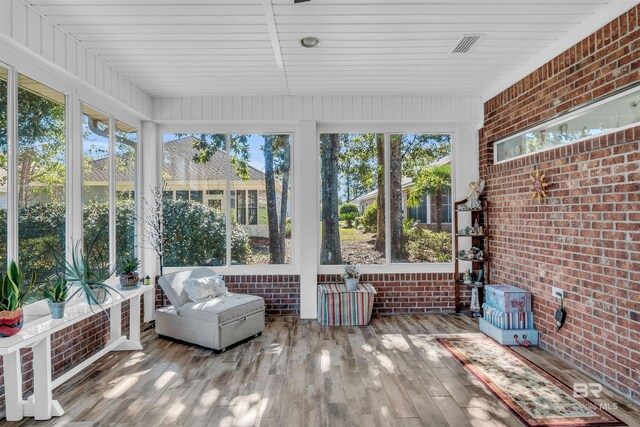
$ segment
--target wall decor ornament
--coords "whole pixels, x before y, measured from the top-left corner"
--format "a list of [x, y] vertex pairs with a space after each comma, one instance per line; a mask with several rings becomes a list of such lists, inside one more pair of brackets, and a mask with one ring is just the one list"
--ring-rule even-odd
[[531, 195], [531, 199], [537, 198], [539, 203], [544, 197], [547, 197], [546, 189], [549, 185], [546, 178], [546, 174], [537, 169], [530, 175], [531, 184], [529, 187], [532, 193]]

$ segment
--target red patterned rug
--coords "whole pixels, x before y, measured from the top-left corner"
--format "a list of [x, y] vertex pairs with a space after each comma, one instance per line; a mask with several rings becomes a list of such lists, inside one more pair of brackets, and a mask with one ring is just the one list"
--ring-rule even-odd
[[500, 345], [490, 338], [479, 337], [469, 338], [444, 338], [436, 340], [442, 345], [471, 373], [475, 376], [522, 422], [529, 427], [559, 427], [626, 426], [623, 422], [586, 398], [574, 395], [573, 389], [541, 368], [511, 349]]

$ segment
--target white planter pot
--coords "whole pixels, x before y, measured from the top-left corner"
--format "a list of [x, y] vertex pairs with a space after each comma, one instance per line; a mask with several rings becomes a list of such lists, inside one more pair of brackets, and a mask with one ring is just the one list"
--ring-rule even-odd
[[360, 278], [346, 278], [345, 281], [346, 286], [349, 292], [350, 291], [356, 291], [358, 287], [359, 279]]

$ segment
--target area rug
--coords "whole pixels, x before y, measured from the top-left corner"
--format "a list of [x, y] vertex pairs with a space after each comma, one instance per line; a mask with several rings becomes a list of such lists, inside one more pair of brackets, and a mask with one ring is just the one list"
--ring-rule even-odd
[[623, 422], [586, 398], [574, 396], [573, 389], [541, 368], [511, 349], [502, 346], [490, 338], [481, 337], [461, 338], [443, 338], [436, 340], [442, 345], [471, 373], [475, 376], [524, 424], [529, 427], [554, 427], [625, 426]]

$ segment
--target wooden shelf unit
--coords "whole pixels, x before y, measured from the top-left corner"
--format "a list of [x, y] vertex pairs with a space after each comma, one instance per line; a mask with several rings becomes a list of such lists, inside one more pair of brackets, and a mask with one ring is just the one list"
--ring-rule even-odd
[[[482, 209], [466, 210], [459, 210], [460, 206], [465, 205], [468, 199], [465, 199], [454, 203], [454, 233], [455, 269], [455, 304], [456, 312], [460, 312], [467, 311], [470, 316], [473, 316], [473, 312], [469, 308], [469, 304], [462, 304], [460, 300], [460, 295], [462, 287], [472, 288], [477, 286], [479, 294], [479, 302], [481, 307], [484, 299], [484, 285], [490, 284], [489, 248], [488, 205], [486, 200], [482, 200]], [[484, 277], [482, 284], [478, 286], [475, 281], [470, 284], [464, 284], [460, 278], [462, 272], [465, 271], [460, 269], [460, 262], [470, 262], [474, 267], [481, 263]], [[483, 260], [473, 260], [459, 259], [458, 256], [460, 249], [460, 239], [466, 239], [471, 237], [471, 246], [479, 247], [483, 252]], [[459, 234], [460, 227], [459, 214], [468, 212], [471, 217], [471, 222], [469, 225], [473, 226], [477, 220], [479, 225], [483, 226], [483, 234], [479, 235], [465, 234]], [[482, 310], [474, 311], [480, 314]]]

